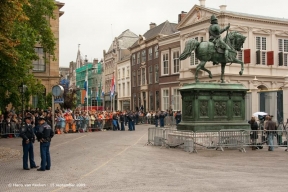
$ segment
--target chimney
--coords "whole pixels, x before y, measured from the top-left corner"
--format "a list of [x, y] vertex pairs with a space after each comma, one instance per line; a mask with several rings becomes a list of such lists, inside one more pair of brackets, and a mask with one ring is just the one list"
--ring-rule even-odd
[[180, 23], [186, 15], [188, 13], [183, 11], [179, 14], [178, 15], [178, 23]]
[[151, 21], [150, 25], [150, 29], [154, 28], [155, 26], [156, 28], [156, 23], [152, 23]]
[[200, 2], [200, 6], [205, 7], [205, 0], [199, 0]]
[[226, 10], [227, 5], [220, 5], [219, 8], [220, 6], [220, 11], [225, 12]]

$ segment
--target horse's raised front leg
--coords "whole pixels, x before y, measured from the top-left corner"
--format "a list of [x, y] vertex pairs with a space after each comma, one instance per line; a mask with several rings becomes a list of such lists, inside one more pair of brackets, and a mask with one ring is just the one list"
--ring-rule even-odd
[[224, 83], [224, 76], [226, 63], [221, 63], [221, 83]]
[[239, 71], [239, 75], [242, 75], [244, 70], [244, 63], [240, 60], [239, 60], [236, 58], [234, 58], [233, 63], [236, 63], [241, 64], [241, 70]]

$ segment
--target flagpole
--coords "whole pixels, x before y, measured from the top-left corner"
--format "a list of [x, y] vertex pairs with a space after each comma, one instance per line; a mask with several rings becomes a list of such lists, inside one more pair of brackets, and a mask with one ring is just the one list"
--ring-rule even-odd
[[88, 80], [88, 63], [86, 66], [86, 70], [87, 82], [87, 87], [86, 96], [87, 98], [86, 100], [87, 104], [86, 102], [87, 109], [87, 113], [88, 111], [88, 104], [89, 102], [88, 97], [89, 93], [88, 95], [89, 91], [89, 87]]
[[90, 102], [90, 110], [92, 110], [92, 98], [93, 92], [91, 87], [91, 89]]

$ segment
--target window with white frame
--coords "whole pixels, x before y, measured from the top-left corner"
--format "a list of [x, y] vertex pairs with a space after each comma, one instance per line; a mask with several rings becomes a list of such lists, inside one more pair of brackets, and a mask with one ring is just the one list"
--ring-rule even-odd
[[256, 64], [259, 64], [266, 65], [266, 37], [264, 37], [256, 36]]
[[141, 84], [141, 72], [139, 68], [137, 72], [138, 74], [137, 73], [138, 76], [138, 80], [137, 78], [138, 82], [138, 86], [142, 85]]
[[174, 107], [173, 105], [173, 110], [181, 110], [180, 107], [180, 101], [181, 97], [179, 89], [173, 89], [173, 103]]
[[132, 56], [132, 65], [135, 65], [136, 63], [136, 55], [134, 53]]
[[168, 66], [169, 60], [169, 54], [167, 53], [163, 53], [162, 60], [162, 70], [163, 68], [162, 73], [164, 75], [168, 75], [169, 71], [169, 64]]
[[152, 79], [153, 75], [152, 70], [153, 72], [152, 67], [153, 66], [149, 66], [149, 80], [148, 78], [149, 84], [152, 84], [153, 82], [153, 77]]
[[130, 75], [130, 69], [131, 68], [127, 67], [127, 75], [125, 76], [129, 77]]
[[177, 50], [178, 51], [173, 51], [173, 73], [179, 73], [179, 67], [180, 69], [179, 60], [179, 51]]
[[122, 68], [122, 78], [126, 77], [125, 76], [125, 68]]
[[155, 66], [155, 83], [158, 83], [159, 81], [159, 67], [157, 63]]
[[[198, 65], [199, 61], [196, 57], [196, 55], [195, 51], [193, 51], [191, 52], [190, 61], [190, 65]], [[195, 38], [191, 38], [197, 40], [198, 42], [199, 40], [197, 39], [201, 39], [200, 40], [201, 43], [203, 41], [203, 37], [193, 37]]]
[[162, 92], [162, 102], [163, 100], [162, 105], [162, 110], [166, 110], [169, 109], [170, 105], [169, 104], [169, 89], [163, 89]]
[[45, 56], [43, 47], [35, 47], [34, 49], [38, 58], [37, 60], [33, 60], [33, 71], [36, 71], [41, 72], [45, 71]]
[[137, 55], [137, 64], [140, 64], [140, 52], [138, 52]]
[[121, 76], [120, 75], [120, 69], [118, 69], [118, 78], [119, 80]]
[[152, 49], [152, 48], [151, 46], [148, 50], [148, 60], [152, 60], [152, 55], [153, 57], [152, 52], [153, 54]]
[[125, 97], [126, 96], [125, 91], [126, 91], [125, 88], [125, 83], [122, 83], [122, 88], [123, 92], [122, 97]]
[[278, 47], [279, 51], [278, 56], [278, 60], [279, 66], [288, 66], [288, 39], [278, 39]]
[[141, 62], [144, 63], [142, 62], [146, 62], [146, 50], [142, 50], [142, 58]]
[[142, 68], [142, 85], [143, 85], [147, 84], [145, 83], [146, 79], [145, 77], [146, 77], [145, 71], [146, 73], [146, 68]]
[[158, 58], [158, 46], [157, 44], [154, 48], [154, 59], [157, 58]]

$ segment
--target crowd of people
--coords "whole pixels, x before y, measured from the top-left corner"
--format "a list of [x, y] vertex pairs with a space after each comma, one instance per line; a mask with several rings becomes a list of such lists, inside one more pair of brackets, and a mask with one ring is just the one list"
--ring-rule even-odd
[[[8, 109], [2, 114], [0, 114], [0, 127], [1, 135], [5, 134], [5, 133], [9, 135], [13, 134], [17, 135], [22, 123], [24, 123], [24, 118], [28, 117], [31, 118], [31, 123], [34, 129], [37, 128], [39, 118], [44, 118], [48, 125], [55, 129], [56, 134], [59, 134], [71, 132], [85, 132], [90, 131], [119, 130], [124, 131], [126, 126], [128, 131], [135, 131], [135, 125], [142, 124], [152, 124], [156, 126], [163, 127], [166, 125], [170, 126], [171, 125], [180, 123], [182, 116], [180, 111], [174, 111], [170, 110], [162, 111], [152, 111], [144, 112], [141, 108], [137, 111], [104, 111], [84, 110], [80, 108], [76, 108], [75, 110], [65, 109], [56, 108], [53, 118], [51, 107], [45, 110], [36, 108], [37, 109], [29, 109], [25, 110], [23, 118], [21, 113], [16, 113], [14, 109], [8, 110]], [[53, 123], [53, 119], [54, 117], [54, 126]]]
[[[264, 143], [268, 145], [268, 151], [273, 151], [274, 149], [274, 136], [276, 139], [277, 145], [282, 145], [282, 134], [283, 130], [280, 130], [283, 128], [278, 125], [278, 127], [276, 123], [273, 119], [273, 115], [269, 115], [261, 116], [261, 115], [257, 117], [252, 116], [250, 121], [249, 119], [248, 124], [249, 122], [251, 130], [250, 137], [252, 146], [252, 150], [260, 149], [264, 148], [262, 146]], [[257, 121], [258, 118], [259, 124]]]

